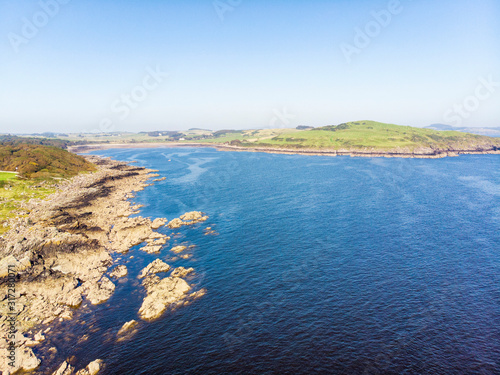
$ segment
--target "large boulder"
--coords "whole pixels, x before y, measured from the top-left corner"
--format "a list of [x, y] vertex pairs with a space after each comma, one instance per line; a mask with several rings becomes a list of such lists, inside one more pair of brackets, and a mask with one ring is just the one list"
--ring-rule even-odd
[[153, 229], [157, 229], [163, 226], [167, 223], [167, 219], [163, 218], [157, 218], [152, 222], [151, 227]]
[[90, 304], [96, 305], [104, 302], [109, 299], [115, 290], [115, 286], [107, 277], [103, 276], [101, 280], [97, 283], [87, 282], [82, 285], [87, 299], [92, 303]]
[[72, 375], [74, 372], [74, 367], [69, 364], [65, 361], [64, 361], [56, 371], [51, 374], [54, 375]]
[[76, 372], [76, 375], [94, 375], [98, 374], [101, 369], [102, 365], [102, 360], [98, 359], [97, 360], [90, 362], [85, 369], [82, 369]]
[[119, 265], [110, 273], [110, 277], [116, 278], [120, 278], [126, 276], [128, 273], [127, 267], [124, 265]]
[[138, 324], [139, 323], [135, 320], [131, 320], [131, 321], [124, 323], [123, 325], [118, 332], [118, 335], [123, 335], [127, 333], [129, 331], [135, 328]]
[[15, 356], [11, 358], [11, 352], [9, 347], [2, 347], [0, 350], [0, 369], [4, 375], [8, 375], [20, 372], [21, 371], [31, 371], [35, 369], [40, 365], [41, 361], [36, 357], [31, 348], [28, 347], [23, 344], [20, 345], [15, 348]]
[[158, 282], [147, 284], [147, 294], [139, 310], [139, 316], [144, 320], [152, 320], [158, 318], [163, 314], [167, 307], [186, 298], [186, 294], [191, 288], [185, 280], [175, 277], [167, 277]]

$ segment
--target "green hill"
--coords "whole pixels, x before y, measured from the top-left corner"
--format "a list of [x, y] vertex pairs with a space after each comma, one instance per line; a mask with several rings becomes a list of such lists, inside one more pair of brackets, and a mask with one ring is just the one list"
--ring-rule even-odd
[[29, 178], [70, 177], [75, 175], [83, 171], [91, 171], [95, 169], [93, 165], [85, 160], [84, 158], [57, 147], [31, 144], [13, 143], [6, 141], [0, 142], [0, 170], [7, 171], [17, 171], [21, 176]]
[[[8, 218], [23, 216], [28, 213], [20, 209], [22, 203], [31, 199], [42, 199], [55, 191], [56, 178], [64, 178], [73, 176], [81, 172], [95, 170], [94, 165], [88, 162], [83, 158], [57, 147], [40, 144], [41, 143], [58, 144], [57, 141], [53, 142], [44, 140], [28, 140], [31, 144], [22, 143], [23, 138], [11, 137], [6, 137], [0, 140], [0, 188], [0, 236], [9, 229], [6, 223]], [[5, 172], [7, 171], [16, 171], [16, 167], [18, 174]]]
[[[238, 134], [233, 134], [233, 139], [228, 142], [236, 146], [258, 148], [275, 148], [287, 150], [296, 150], [347, 151], [413, 153], [430, 153], [442, 151], [484, 151], [500, 149], [500, 139], [454, 131], [443, 131], [381, 123], [372, 121], [356, 121], [333, 126], [327, 126], [308, 130], [286, 129], [277, 129], [242, 132]], [[208, 142], [218, 142], [217, 138]]]

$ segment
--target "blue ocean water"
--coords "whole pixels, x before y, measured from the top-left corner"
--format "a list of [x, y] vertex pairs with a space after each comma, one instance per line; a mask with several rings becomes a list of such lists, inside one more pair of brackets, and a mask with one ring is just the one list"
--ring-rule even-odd
[[[129, 276], [118, 283], [114, 297], [80, 317], [81, 323], [67, 322], [75, 337], [91, 332], [85, 341], [56, 337], [60, 358], [74, 354], [81, 366], [99, 357], [106, 363], [105, 374], [500, 374], [500, 157], [493, 155], [473, 155], [441, 159], [398, 159], [331, 157], [217, 151], [210, 148], [159, 148], [155, 149], [117, 149], [93, 152], [155, 169], [167, 179], [142, 190], [133, 201], [143, 205], [141, 216], [175, 218], [187, 211], [200, 210], [211, 216], [207, 222], [194, 227], [183, 227], [159, 255], [149, 255], [135, 249], [120, 259], [129, 269]], [[207, 295], [150, 323], [142, 322], [136, 335], [128, 341], [116, 342], [116, 332], [124, 322], [136, 318], [144, 293], [136, 277], [142, 268], [157, 257], [174, 266], [194, 267], [197, 275], [188, 280], [197, 289], [206, 287]], [[182, 243], [194, 246], [191, 259], [171, 261], [170, 247]], [[208, 225], [219, 235], [204, 235]], [[162, 233], [173, 233], [164, 227]]]

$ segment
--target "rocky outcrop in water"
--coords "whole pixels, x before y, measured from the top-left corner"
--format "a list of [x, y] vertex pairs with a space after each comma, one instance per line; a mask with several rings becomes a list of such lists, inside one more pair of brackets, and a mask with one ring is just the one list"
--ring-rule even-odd
[[90, 302], [90, 303], [94, 305], [102, 303], [109, 299], [115, 290], [115, 285], [106, 277], [104, 276], [96, 283], [88, 281], [82, 285], [84, 295]]
[[180, 245], [178, 246], [173, 247], [170, 251], [171, 251], [177, 254], [187, 249], [187, 246]]
[[75, 373], [75, 368], [66, 361], [64, 361], [56, 371], [51, 375], [94, 375], [98, 374], [101, 369], [103, 361], [99, 359], [94, 361], [93, 361], [86, 366], [86, 368], [80, 370]]
[[208, 216], [204, 216], [202, 212], [194, 211], [186, 213], [183, 215], [179, 217], [181, 218], [176, 218], [170, 221], [167, 225], [169, 228], [174, 229], [180, 228], [180, 227], [188, 225], [192, 225], [197, 223], [206, 221], [208, 218]]
[[125, 277], [128, 273], [127, 267], [124, 265], [119, 265], [110, 273], [110, 277], [118, 279], [119, 278]]
[[186, 276], [189, 274], [194, 273], [194, 268], [191, 267], [187, 269], [181, 266], [176, 268], [171, 272], [171, 276], [174, 277], [181, 277], [181, 278]]
[[145, 286], [147, 294], [139, 310], [139, 316], [144, 320], [152, 320], [160, 317], [169, 306], [186, 298], [188, 292], [191, 288], [186, 281], [178, 277], [168, 277], [161, 280], [156, 276], [148, 276], [143, 284]]
[[158, 229], [163, 226], [167, 223], [167, 219], [163, 218], [158, 218], [154, 220], [153, 221], [151, 225], [152, 229]]
[[140, 279], [157, 273], [166, 272], [170, 269], [170, 266], [161, 260], [157, 259], [151, 263], [141, 271], [140, 275], [138, 276]]
[[126, 334], [135, 328], [138, 324], [139, 323], [135, 320], [131, 320], [131, 321], [124, 323], [124, 324], [120, 329], [118, 332], [118, 335], [121, 336]]
[[153, 234], [149, 236], [146, 240], [147, 245], [141, 248], [141, 250], [147, 253], [151, 254], [160, 252], [162, 248], [170, 238], [171, 237], [158, 233], [153, 233]]

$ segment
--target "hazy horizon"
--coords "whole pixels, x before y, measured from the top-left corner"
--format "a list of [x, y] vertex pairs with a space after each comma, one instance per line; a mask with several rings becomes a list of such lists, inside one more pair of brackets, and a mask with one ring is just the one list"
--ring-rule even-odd
[[[226, 130], [240, 130], [244, 131], [249, 130], [267, 129], [270, 127], [263, 127], [231, 128], [230, 127], [220, 128], [195, 127], [182, 129], [173, 127], [171, 128], [150, 128], [142, 130], [112, 130], [108, 132], [96, 129], [93, 131], [73, 132], [69, 131], [66, 132], [62, 131], [50, 131], [50, 130], [30, 132], [0, 132], [0, 135], [15, 135], [24, 136], [38, 134], [36, 135], [41, 135], [45, 133], [64, 134], [85, 134], [128, 133], [134, 133], [162, 131], [174, 131], [203, 130], [211, 131]], [[466, 128], [470, 129], [474, 128], [481, 129], [500, 129], [500, 126], [496, 127], [487, 127], [473, 126], [467, 127], [463, 126], [459, 126], [455, 128]], [[283, 126], [275, 129], [295, 129], [299, 126], [310, 126], [305, 124], [300, 124], [296, 126]], [[418, 127], [428, 127], [434, 125], [448, 125], [446, 124], [436, 123], [423, 126], [415, 126]], [[323, 126], [338, 125], [340, 124], [324, 124], [324, 125], [313, 127], [316, 128]], [[395, 124], [393, 125], [412, 126], [407, 124]], [[357, 120], [351, 122], [357, 122], [364, 121], [366, 120]]]
[[440, 2], [403, 0], [377, 1], [259, 1], [229, 0], [146, 2], [126, 0], [119, 3], [91, 1], [84, 3], [67, 0], [5, 0], [0, 3], [1, 102], [0, 133], [24, 134], [48, 132], [74, 133], [89, 132], [207, 129], [292, 128], [298, 125], [322, 126], [363, 119], [422, 127], [437, 123], [466, 127], [500, 127], [500, 3], [490, 0], [471, 3], [465, 0]]

